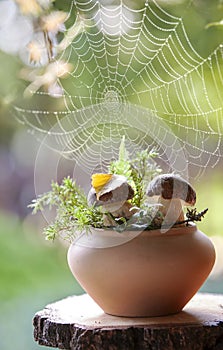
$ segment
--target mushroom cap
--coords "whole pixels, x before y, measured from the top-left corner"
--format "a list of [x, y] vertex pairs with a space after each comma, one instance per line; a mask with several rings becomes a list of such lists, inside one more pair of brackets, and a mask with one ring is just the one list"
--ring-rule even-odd
[[163, 174], [155, 177], [149, 184], [147, 188], [146, 194], [150, 197], [155, 196], [160, 196], [165, 199], [169, 199], [178, 198], [184, 201], [186, 205], [191, 205], [193, 206], [196, 202], [196, 193], [192, 186], [188, 182], [178, 175], [172, 174]]
[[96, 191], [94, 187], [91, 188], [88, 195], [88, 204], [91, 205], [95, 204], [96, 205], [102, 205], [115, 203], [120, 202], [124, 202], [128, 200], [129, 199], [133, 198], [134, 192], [134, 191], [131, 186], [127, 183], [127, 178], [121, 175], [112, 175], [111, 179], [97, 192]]
[[101, 201], [97, 199], [97, 195], [95, 190], [92, 186], [89, 192], [88, 191], [87, 201], [89, 206], [94, 206], [92, 205], [99, 206], [105, 204]]

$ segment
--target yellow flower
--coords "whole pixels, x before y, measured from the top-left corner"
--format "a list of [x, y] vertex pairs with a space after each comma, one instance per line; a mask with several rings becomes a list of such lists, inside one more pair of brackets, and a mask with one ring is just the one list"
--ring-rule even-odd
[[105, 184], [107, 184], [113, 175], [111, 174], [97, 173], [92, 175], [92, 186], [95, 190], [97, 194], [102, 188], [103, 188]]

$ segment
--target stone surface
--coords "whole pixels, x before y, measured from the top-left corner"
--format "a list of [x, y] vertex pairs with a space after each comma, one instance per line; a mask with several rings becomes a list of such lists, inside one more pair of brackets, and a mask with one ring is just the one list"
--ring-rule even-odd
[[145, 349], [162, 350], [177, 350], [181, 349], [190, 350], [199, 350], [203, 349], [210, 350], [223, 350], [223, 295], [205, 294], [197, 294], [187, 305], [182, 312], [170, 316], [143, 318], [133, 318], [117, 317], [105, 314], [95, 302], [86, 294], [79, 296], [73, 296], [46, 306], [45, 309], [36, 314], [33, 321], [34, 327], [34, 336], [36, 341], [41, 345], [49, 346], [61, 349], [112, 350], [141, 350]]

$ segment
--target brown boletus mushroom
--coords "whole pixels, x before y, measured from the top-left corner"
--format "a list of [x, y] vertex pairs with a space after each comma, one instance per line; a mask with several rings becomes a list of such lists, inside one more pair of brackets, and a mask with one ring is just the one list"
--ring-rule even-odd
[[[111, 213], [114, 218], [124, 217], [128, 219], [133, 215], [133, 211], [129, 210], [132, 208], [132, 204], [127, 201], [133, 198], [134, 192], [132, 188], [127, 182], [127, 178], [121, 175], [112, 174], [110, 178], [108, 176], [106, 182], [101, 186], [102, 181], [99, 181], [100, 186], [95, 186], [95, 182], [97, 185], [97, 181], [92, 181], [92, 187], [88, 194], [88, 204], [91, 205], [101, 206], [104, 213]], [[105, 226], [111, 226], [115, 225], [115, 221], [111, 218], [106, 215], [104, 218], [104, 222]], [[102, 176], [104, 174], [93, 174], [96, 175]]]
[[196, 202], [196, 193], [192, 186], [185, 180], [181, 176], [174, 174], [163, 174], [155, 177], [149, 184], [146, 193], [150, 197], [157, 196], [157, 201], [160, 205], [160, 210], [164, 216], [165, 224], [172, 225], [178, 222], [184, 221], [183, 206], [193, 206]]

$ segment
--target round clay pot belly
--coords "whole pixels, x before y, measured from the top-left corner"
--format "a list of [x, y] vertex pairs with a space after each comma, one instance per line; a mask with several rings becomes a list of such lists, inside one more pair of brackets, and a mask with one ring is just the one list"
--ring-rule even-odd
[[[119, 316], [142, 317], [167, 315], [179, 312], [199, 289], [211, 271], [215, 260], [215, 253], [213, 245], [209, 238], [197, 229], [195, 225], [173, 228], [163, 234], [159, 230], [147, 231], [137, 234], [133, 232], [133, 237], [122, 244], [123, 236], [130, 233], [116, 233], [112, 231], [98, 229], [93, 231], [92, 237], [101, 240], [104, 244], [104, 248], [97, 248], [76, 242], [71, 245], [68, 252], [68, 264], [74, 276], [85, 290], [106, 313]], [[120, 244], [109, 244], [109, 237], [115, 236], [120, 237]], [[108, 239], [108, 244], [105, 243]]]

